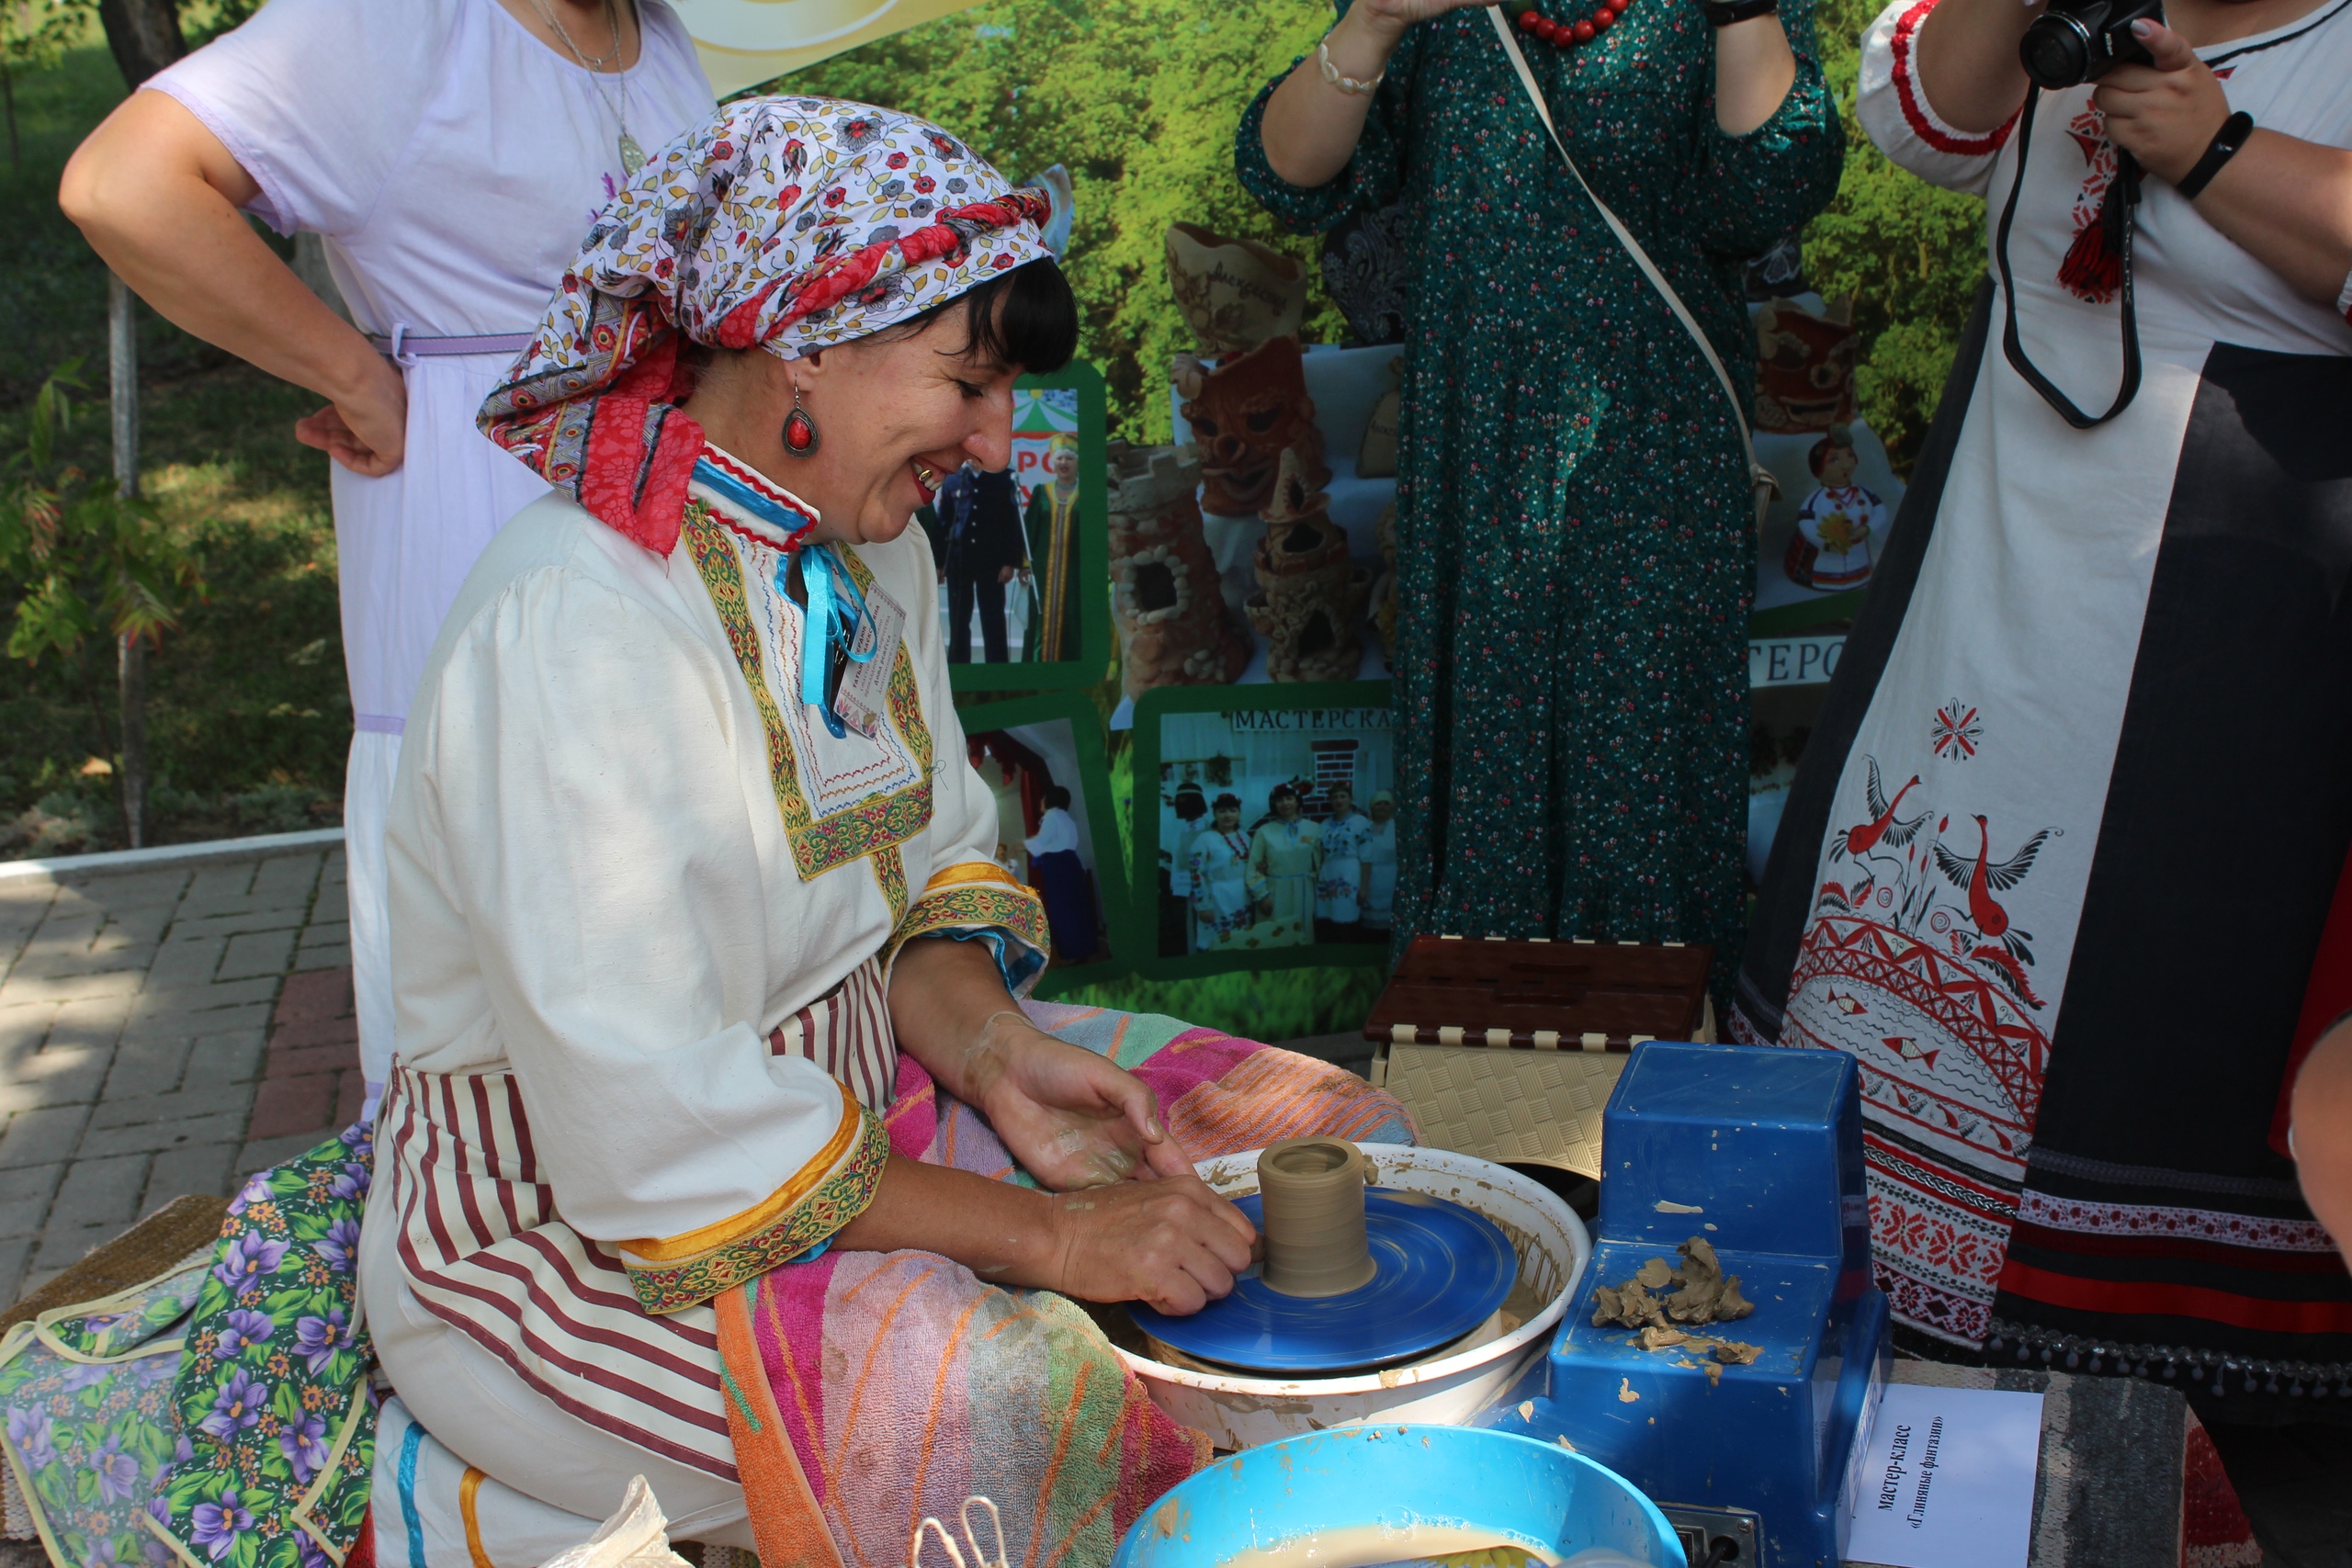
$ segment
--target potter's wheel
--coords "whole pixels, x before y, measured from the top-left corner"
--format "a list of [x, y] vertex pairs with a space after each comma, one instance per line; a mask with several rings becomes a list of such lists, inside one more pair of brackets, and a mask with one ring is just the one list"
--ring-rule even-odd
[[[1143, 1332], [1188, 1355], [1234, 1367], [1273, 1371], [1312, 1372], [1372, 1366], [1406, 1359], [1462, 1337], [1487, 1321], [1503, 1303], [1518, 1273], [1518, 1259], [1511, 1243], [1491, 1220], [1463, 1205], [1419, 1192], [1372, 1187], [1363, 1191], [1364, 1235], [1375, 1270], [1369, 1282], [1341, 1293], [1310, 1298], [1276, 1292], [1254, 1269], [1237, 1281], [1234, 1292], [1193, 1315], [1173, 1318], [1136, 1303], [1128, 1311]], [[1235, 1201], [1252, 1224], [1263, 1229], [1262, 1199], [1255, 1193]]]

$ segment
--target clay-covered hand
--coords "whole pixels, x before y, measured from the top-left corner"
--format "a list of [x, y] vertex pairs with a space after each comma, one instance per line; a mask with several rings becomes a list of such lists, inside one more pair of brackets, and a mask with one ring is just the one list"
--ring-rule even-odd
[[1091, 1051], [1054, 1039], [1009, 1010], [991, 1018], [962, 1066], [962, 1096], [980, 1110], [1015, 1160], [1047, 1188], [1060, 1191], [1101, 1187], [1132, 1179], [1192, 1178], [1192, 1161], [1166, 1129], [1151, 1089], [1134, 1076]]
[[2134, 24], [2134, 34], [2154, 56], [2154, 65], [2120, 64], [2104, 76], [2093, 96], [2096, 105], [2105, 116], [2108, 134], [2119, 147], [2134, 154], [2143, 168], [2169, 183], [2176, 183], [2195, 166], [2232, 112], [2222, 84], [2177, 31], [2144, 19]]
[[404, 457], [406, 405], [405, 379], [388, 361], [375, 359], [376, 374], [324, 408], [296, 423], [295, 433], [300, 443], [327, 452], [334, 460], [354, 472], [368, 477], [380, 477], [398, 469]]
[[1231, 1292], [1235, 1278], [1250, 1261], [1257, 1233], [1240, 1211], [1190, 1173], [1148, 1183], [1130, 1182], [1057, 1196], [1053, 1201], [1053, 1244], [1057, 1260], [1051, 1272], [1051, 1287], [1078, 1299], [1099, 1302], [1138, 1301], [1170, 1315], [1187, 1315]]

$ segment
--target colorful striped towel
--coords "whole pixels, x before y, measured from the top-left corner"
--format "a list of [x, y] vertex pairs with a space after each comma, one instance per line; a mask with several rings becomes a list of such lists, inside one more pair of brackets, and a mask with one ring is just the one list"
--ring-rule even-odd
[[[1108, 1562], [1125, 1529], [1165, 1491], [1208, 1461], [1208, 1440], [1159, 1411], [1083, 1307], [1050, 1292], [995, 1288], [934, 1254], [832, 1251], [720, 1298], [721, 1349], [730, 1382], [730, 1419], [763, 1568], [905, 1568], [924, 1516], [954, 1520], [967, 1495], [988, 1495], [1000, 1506], [1010, 1568], [1087, 1568]], [[1028, 1015], [1057, 1036], [1112, 1057], [1153, 1086], [1170, 1130], [1195, 1159], [1253, 1149], [1284, 1137], [1323, 1133], [1368, 1142], [1411, 1143], [1414, 1131], [1397, 1101], [1347, 1072], [1311, 1058], [1154, 1016], [1030, 1002]], [[939, 1091], [921, 1066], [902, 1055], [887, 1124], [896, 1153], [1006, 1179], [1027, 1180], [976, 1111]]]

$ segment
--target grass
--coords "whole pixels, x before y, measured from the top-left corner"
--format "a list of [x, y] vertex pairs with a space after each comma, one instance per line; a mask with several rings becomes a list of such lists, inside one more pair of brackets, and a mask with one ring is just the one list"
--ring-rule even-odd
[[[209, 594], [149, 660], [152, 840], [165, 842], [336, 823], [351, 716], [343, 671], [326, 458], [295, 443], [290, 425], [318, 400], [201, 344], [141, 309], [141, 483], [171, 527], [199, 552]], [[56, 183], [69, 152], [122, 96], [119, 76], [104, 49], [74, 51], [58, 69], [17, 80], [22, 164], [0, 175], [0, 204], [17, 245], [17, 265], [0, 274], [0, 451], [21, 445], [26, 400], [52, 368], [77, 357], [93, 389], [65, 443], [69, 460], [98, 472], [110, 464], [106, 410], [106, 269], [55, 206]], [[112, 646], [94, 638], [77, 658], [0, 665], [0, 857], [118, 848], [123, 838], [112, 773], [118, 739]], [[0, 583], [12, 603], [19, 584]]]

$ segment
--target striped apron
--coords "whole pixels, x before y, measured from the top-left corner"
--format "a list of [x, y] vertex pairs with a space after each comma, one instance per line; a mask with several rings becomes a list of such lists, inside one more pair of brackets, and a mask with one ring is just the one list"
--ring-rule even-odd
[[[400, 1217], [400, 1251], [408, 1285], [424, 1308], [501, 1359], [529, 1385], [580, 1420], [681, 1463], [731, 1480], [738, 1476], [723, 1404], [716, 1319], [707, 1304], [658, 1318], [641, 1311], [616, 1250], [579, 1234], [563, 1221], [535, 1151], [523, 1084], [512, 1070], [431, 1074], [395, 1063], [382, 1111], [379, 1164]], [[773, 1054], [808, 1058], [878, 1115], [890, 1104], [898, 1057], [878, 957], [870, 958], [827, 996], [786, 1019], [769, 1036]]]

